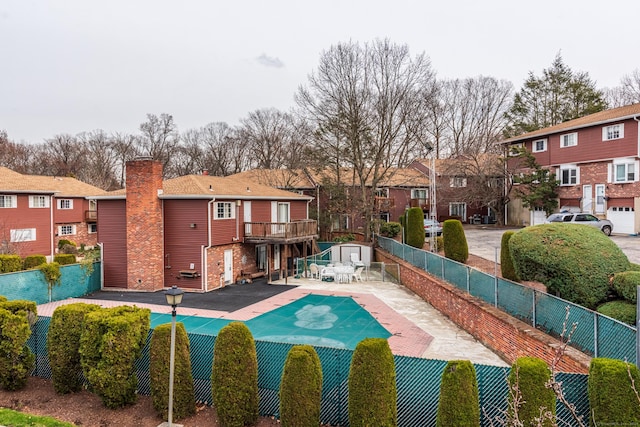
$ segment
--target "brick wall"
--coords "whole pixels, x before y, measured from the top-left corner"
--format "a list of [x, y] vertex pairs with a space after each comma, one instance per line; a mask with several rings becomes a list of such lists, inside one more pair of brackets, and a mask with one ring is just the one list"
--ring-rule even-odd
[[158, 196], [158, 190], [162, 190], [162, 163], [150, 160], [135, 160], [126, 163], [126, 208], [127, 262], [127, 289], [133, 290], [152, 291], [163, 289], [164, 285], [164, 264], [162, 203]]
[[[376, 248], [375, 253], [376, 261], [388, 263], [399, 264], [402, 284], [437, 309], [460, 327], [465, 330], [509, 363], [513, 363], [518, 357], [525, 356], [537, 357], [544, 360], [549, 364], [553, 361], [555, 350], [560, 346], [561, 342], [519, 320], [449, 284], [430, 275], [426, 272]], [[588, 373], [590, 357], [572, 348], [568, 347], [557, 365], [557, 371], [564, 372]]]

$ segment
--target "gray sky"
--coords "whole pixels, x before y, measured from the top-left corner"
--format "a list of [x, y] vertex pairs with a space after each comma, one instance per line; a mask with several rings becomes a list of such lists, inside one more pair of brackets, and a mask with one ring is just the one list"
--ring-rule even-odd
[[639, 67], [637, 39], [640, 16], [640, 1], [544, 0], [529, 2], [514, 0], [454, 0], [448, 1], [408, 0], [316, 1], [294, 0], [172, 0], [0, 0], [0, 126], [17, 142], [40, 142], [57, 134], [103, 129], [107, 132], [137, 133], [147, 114], [171, 113], [181, 131], [221, 120], [235, 126], [251, 111], [272, 107], [286, 111], [294, 105], [293, 96], [298, 86], [307, 82], [307, 76], [317, 68], [320, 54], [336, 43], [349, 41], [366, 42], [386, 37], [396, 44], [407, 44], [413, 56], [425, 52], [439, 78], [462, 78], [483, 75], [511, 81], [518, 91], [530, 71], [537, 75], [550, 66], [558, 51], [571, 70], [588, 72], [599, 88], [618, 86], [621, 77]]

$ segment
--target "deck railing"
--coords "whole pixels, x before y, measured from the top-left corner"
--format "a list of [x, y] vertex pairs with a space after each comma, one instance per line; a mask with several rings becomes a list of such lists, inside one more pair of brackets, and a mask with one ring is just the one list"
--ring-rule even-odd
[[289, 239], [317, 236], [317, 220], [302, 220], [297, 221], [283, 223], [263, 222], [248, 222], [244, 223], [244, 230], [245, 238], [258, 239], [276, 239], [274, 238]]

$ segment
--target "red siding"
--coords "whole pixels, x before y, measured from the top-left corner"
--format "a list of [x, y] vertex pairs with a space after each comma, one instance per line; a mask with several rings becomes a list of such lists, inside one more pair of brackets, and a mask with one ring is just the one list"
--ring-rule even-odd
[[[46, 256], [51, 255], [51, 210], [48, 208], [29, 208], [29, 195], [18, 194], [16, 199], [17, 203], [17, 208], [0, 208], [0, 232], [4, 234], [0, 238], [10, 240], [10, 234], [11, 230], [36, 228], [36, 241], [22, 242], [11, 243], [16, 249], [18, 254], [22, 256], [37, 254]], [[4, 192], [7, 195], [11, 194]]]
[[207, 200], [164, 200], [163, 205], [164, 212], [165, 236], [164, 250], [165, 254], [165, 287], [176, 285], [182, 288], [201, 289], [202, 285], [202, 278], [180, 278], [179, 270], [189, 270], [192, 262], [196, 271], [202, 275], [202, 258], [201, 247], [208, 245], [207, 230]]
[[[54, 221], [58, 224], [75, 223], [84, 222], [84, 211], [88, 209], [88, 201], [83, 198], [62, 197], [54, 199]], [[58, 209], [58, 200], [61, 199], [65, 200], [67, 199], [72, 200], [73, 205], [73, 209]]]
[[104, 287], [127, 288], [127, 274], [126, 225], [125, 204], [125, 200], [100, 200], [98, 203], [98, 213], [100, 220], [98, 231], [98, 241], [103, 244], [102, 248], [104, 279]]
[[292, 201], [290, 204], [290, 220], [295, 221], [307, 219], [307, 201]]
[[262, 200], [253, 200], [252, 203], [252, 217], [251, 215], [252, 222], [272, 222], [271, 213], [271, 202]]

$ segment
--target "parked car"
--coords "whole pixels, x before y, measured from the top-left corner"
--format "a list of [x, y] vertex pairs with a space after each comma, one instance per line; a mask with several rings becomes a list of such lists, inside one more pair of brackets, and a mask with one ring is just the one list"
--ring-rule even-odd
[[556, 213], [551, 215], [546, 219], [545, 223], [561, 222], [588, 225], [599, 229], [608, 236], [611, 235], [613, 228], [612, 222], [606, 219], [601, 219], [589, 213]]
[[436, 234], [434, 235], [440, 236], [442, 233], [442, 227], [441, 223], [435, 220], [431, 219], [424, 219], [424, 225], [425, 235], [430, 236]]

